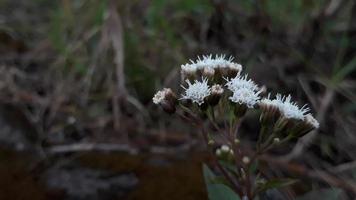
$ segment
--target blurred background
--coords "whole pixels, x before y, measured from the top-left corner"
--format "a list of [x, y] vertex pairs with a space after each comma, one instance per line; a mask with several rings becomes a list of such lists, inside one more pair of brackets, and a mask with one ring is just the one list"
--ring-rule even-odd
[[[304, 194], [304, 199], [321, 199], [320, 193], [335, 199], [356, 197], [356, 78], [356, 3], [352, 0], [135, 0], [0, 0], [0, 199], [173, 199], [208, 199], [200, 170], [203, 162], [210, 163], [198, 132], [177, 117], [167, 115], [151, 102], [153, 94], [162, 87], [171, 87], [178, 91], [180, 87], [180, 66], [199, 55], [214, 54], [224, 54], [235, 57], [235, 61], [242, 64], [245, 72], [259, 84], [267, 87], [270, 92], [291, 93], [300, 104], [308, 103], [322, 128], [272, 154], [276, 165], [264, 167], [269, 176], [293, 177], [302, 180], [293, 186], [269, 192], [264, 199], [293, 199]], [[244, 137], [247, 141], [254, 138], [258, 116], [251, 114], [243, 125]]]

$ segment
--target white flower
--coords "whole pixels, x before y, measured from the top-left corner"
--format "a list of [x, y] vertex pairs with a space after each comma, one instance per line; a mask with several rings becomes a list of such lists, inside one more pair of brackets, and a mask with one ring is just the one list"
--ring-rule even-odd
[[183, 97], [180, 99], [187, 99], [200, 105], [205, 102], [204, 101], [205, 97], [209, 96], [211, 94], [211, 90], [208, 84], [208, 80], [206, 78], [201, 81], [201, 82], [197, 80], [192, 84], [189, 80], [186, 80], [188, 87], [186, 88], [183, 86], [181, 87], [185, 89], [185, 94], [181, 96]]
[[241, 104], [246, 104], [249, 108], [253, 108], [255, 104], [259, 102], [260, 98], [259, 95], [261, 92], [258, 87], [251, 79], [247, 79], [247, 75], [243, 76], [243, 77], [238, 75], [238, 76], [229, 80], [227, 78], [227, 83], [225, 84], [229, 90], [233, 91], [233, 95], [228, 98], [233, 102]]
[[305, 117], [305, 122], [309, 124], [316, 129], [319, 128], [319, 123], [311, 114], [307, 114]]
[[233, 95], [228, 98], [233, 102], [241, 104], [245, 104], [247, 107], [252, 108], [253, 108], [256, 103], [258, 103], [260, 98], [259, 95], [261, 91], [258, 91], [256, 92], [250, 89], [246, 88], [240, 88], [233, 91]]
[[270, 93], [269, 93], [267, 98], [262, 98], [264, 99], [260, 100], [260, 105], [266, 106], [266, 107], [270, 106], [275, 107], [278, 109], [279, 109], [280, 104], [283, 103], [281, 100], [277, 100], [277, 99], [272, 100], [270, 97]]
[[233, 92], [242, 88], [245, 88], [254, 91], [258, 91], [259, 89], [259, 88], [251, 79], [247, 79], [247, 75], [243, 76], [238, 75], [238, 76], [229, 80], [228, 79], [224, 79], [227, 81], [225, 85], [227, 86], [227, 88]]
[[208, 72], [215, 72], [215, 69], [224, 68], [230, 69], [239, 73], [242, 69], [242, 67], [240, 64], [233, 62], [234, 58], [230, 56], [227, 60], [225, 55], [218, 55], [212, 56], [211, 54], [209, 55], [203, 55], [202, 57], [198, 57], [195, 61], [191, 60], [190, 59], [190, 63], [185, 64], [181, 66], [181, 70], [183, 74], [195, 73], [197, 69], [198, 70], [202, 70]]
[[165, 101], [166, 96], [171, 93], [172, 93], [172, 90], [169, 88], [165, 88], [159, 91], [154, 95], [153, 99], [152, 99], [154, 104], [160, 104], [164, 99]]
[[181, 72], [184, 74], [195, 74], [197, 70], [197, 69], [196, 65], [186, 64], [182, 65], [181, 66]]
[[300, 108], [296, 103], [291, 101], [291, 95], [285, 96], [280, 95], [282, 94], [277, 94], [275, 99], [273, 100], [272, 101], [273, 104], [277, 106], [282, 115], [288, 119], [295, 119], [304, 120], [305, 116], [306, 113], [309, 112], [310, 109], [305, 104], [304, 106]]

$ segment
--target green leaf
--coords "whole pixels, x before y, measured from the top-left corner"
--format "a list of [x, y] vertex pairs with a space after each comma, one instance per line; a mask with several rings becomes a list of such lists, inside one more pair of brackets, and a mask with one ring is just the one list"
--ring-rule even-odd
[[266, 181], [263, 185], [259, 187], [258, 191], [261, 192], [263, 192], [267, 190], [272, 189], [284, 187], [293, 184], [299, 180], [291, 179], [273, 179]]
[[296, 200], [313, 200], [317, 199], [328, 200], [336, 200], [341, 199], [342, 193], [343, 193], [341, 189], [335, 188], [332, 188], [328, 189], [314, 190], [300, 197], [297, 197]]
[[240, 198], [235, 192], [225, 185], [220, 183], [214, 183], [217, 179], [217, 178], [211, 170], [204, 164], [203, 167], [203, 172], [205, 181], [207, 188], [209, 200], [240, 200]]

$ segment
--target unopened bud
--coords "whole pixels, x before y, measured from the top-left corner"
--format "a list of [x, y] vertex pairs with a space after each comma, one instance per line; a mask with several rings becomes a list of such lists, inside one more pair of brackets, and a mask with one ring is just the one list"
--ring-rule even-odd
[[216, 154], [219, 158], [222, 154], [222, 153], [221, 149], [217, 149], [216, 152]]
[[214, 143], [214, 140], [210, 139], [208, 142], [208, 145], [211, 145], [209, 146], [214, 145], [215, 141]]
[[250, 162], [250, 158], [246, 156], [245, 155], [242, 159], [242, 162], [246, 164], [249, 164]]
[[229, 152], [230, 151], [230, 147], [227, 145], [222, 145], [221, 148], [222, 152]]
[[164, 111], [170, 114], [174, 113], [176, 110], [176, 105], [178, 101], [176, 96], [174, 92], [169, 88], [164, 88], [164, 89], [157, 92], [152, 99], [154, 103], [160, 105]]
[[280, 139], [278, 138], [274, 138], [273, 141], [275, 143], [279, 143], [280, 141]]
[[240, 140], [236, 138], [235, 140], [234, 138], [234, 143], [236, 144], [240, 144]]
[[220, 100], [222, 95], [223, 95], [224, 90], [221, 85], [217, 84], [214, 84], [211, 88], [211, 93], [207, 100], [207, 103], [208, 101], [209, 105], [214, 106], [218, 104]]

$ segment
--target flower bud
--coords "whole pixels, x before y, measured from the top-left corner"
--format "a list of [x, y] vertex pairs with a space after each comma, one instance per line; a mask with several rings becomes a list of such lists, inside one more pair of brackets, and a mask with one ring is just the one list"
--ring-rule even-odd
[[197, 76], [196, 77], [197, 71], [197, 69], [195, 65], [185, 64], [186, 65], [181, 65], [181, 72], [182, 80], [187, 80], [185, 79], [194, 80]]
[[216, 155], [219, 157], [223, 156], [222, 155], [222, 150], [221, 149], [217, 149], [216, 151]]
[[216, 84], [211, 87], [211, 93], [209, 97], [207, 99], [207, 103], [208, 101], [209, 105], [214, 106], [218, 104], [223, 94], [224, 90], [221, 86], [222, 85]]
[[159, 91], [154, 95], [153, 100], [154, 103], [160, 105], [163, 110], [168, 113], [171, 114], [175, 113], [176, 109], [176, 105], [178, 101], [176, 96], [170, 88], [164, 88], [163, 90]]
[[231, 148], [227, 145], [222, 145], [221, 147], [216, 150], [216, 154], [219, 159], [231, 162], [234, 160], [234, 154]]
[[244, 156], [242, 159], [242, 162], [245, 164], [249, 164], [250, 162], [250, 158], [248, 156]]

